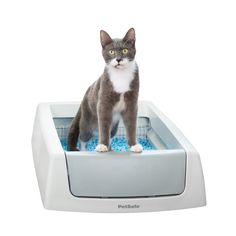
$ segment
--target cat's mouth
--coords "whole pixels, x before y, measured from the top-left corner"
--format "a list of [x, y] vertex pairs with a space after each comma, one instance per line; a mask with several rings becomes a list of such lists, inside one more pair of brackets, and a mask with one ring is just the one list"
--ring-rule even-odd
[[124, 67], [124, 65], [119, 63], [115, 65], [115, 68], [120, 69]]

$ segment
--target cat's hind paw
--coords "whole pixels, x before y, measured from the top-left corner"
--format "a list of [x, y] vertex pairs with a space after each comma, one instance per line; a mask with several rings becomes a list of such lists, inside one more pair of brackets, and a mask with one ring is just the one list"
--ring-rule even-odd
[[106, 145], [102, 144], [98, 144], [95, 149], [95, 151], [100, 152], [107, 152], [108, 151], [108, 147]]
[[138, 144], [136, 144], [132, 146], [131, 145], [130, 150], [131, 152], [140, 153], [144, 150], [143, 149], [142, 145]]

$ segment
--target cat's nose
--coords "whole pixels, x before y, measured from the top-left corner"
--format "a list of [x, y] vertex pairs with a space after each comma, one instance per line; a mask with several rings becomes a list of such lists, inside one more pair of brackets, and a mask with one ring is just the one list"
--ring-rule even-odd
[[119, 64], [122, 60], [121, 58], [117, 58], [116, 60]]

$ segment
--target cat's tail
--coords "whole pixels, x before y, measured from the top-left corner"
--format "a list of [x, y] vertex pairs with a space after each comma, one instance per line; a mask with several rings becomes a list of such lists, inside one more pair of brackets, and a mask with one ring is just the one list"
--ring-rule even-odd
[[68, 141], [67, 150], [70, 151], [78, 151], [77, 146], [76, 148], [77, 144], [79, 135], [79, 126], [81, 114], [81, 110], [79, 107], [79, 110], [76, 115], [72, 121], [69, 131], [68, 137]]

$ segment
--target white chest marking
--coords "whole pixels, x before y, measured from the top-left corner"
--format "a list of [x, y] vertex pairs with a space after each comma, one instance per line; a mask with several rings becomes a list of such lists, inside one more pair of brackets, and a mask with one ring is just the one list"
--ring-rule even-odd
[[116, 123], [120, 120], [121, 117], [121, 114], [120, 114], [125, 108], [124, 94], [122, 93], [120, 96], [120, 100], [116, 103], [113, 109], [112, 121], [114, 125]]
[[108, 67], [108, 71], [109, 77], [112, 83], [114, 90], [118, 93], [124, 93], [130, 90], [130, 84], [131, 82], [134, 78], [134, 73], [136, 69], [136, 65], [135, 62], [130, 62], [128, 66], [125, 68], [121, 69], [117, 69], [113, 67]]
[[113, 109], [113, 112], [118, 112], [119, 113], [125, 109], [125, 107], [124, 94], [123, 92], [120, 96], [120, 100], [116, 103]]

